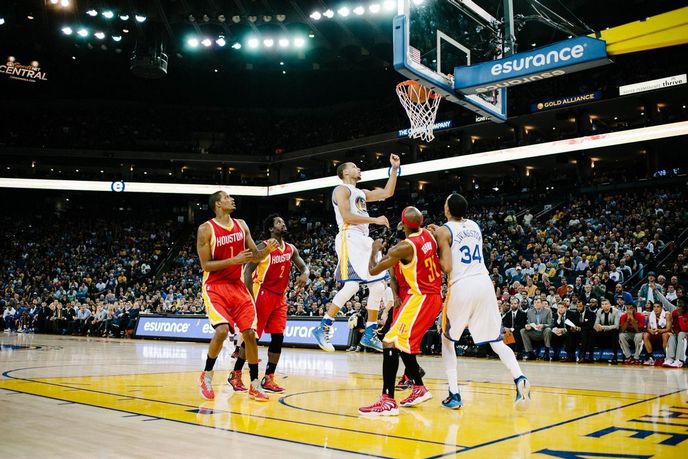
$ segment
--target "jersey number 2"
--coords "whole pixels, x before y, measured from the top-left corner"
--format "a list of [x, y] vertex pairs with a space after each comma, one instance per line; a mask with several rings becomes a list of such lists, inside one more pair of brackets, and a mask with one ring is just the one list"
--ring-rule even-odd
[[479, 244], [475, 246], [473, 250], [468, 246], [464, 245], [459, 248], [463, 255], [459, 262], [466, 264], [471, 264], [472, 261], [482, 262], [482, 258]]

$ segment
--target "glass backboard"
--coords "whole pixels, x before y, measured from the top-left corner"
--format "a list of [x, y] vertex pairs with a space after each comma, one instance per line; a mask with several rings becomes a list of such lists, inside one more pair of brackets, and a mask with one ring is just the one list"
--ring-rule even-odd
[[487, 11], [471, 0], [398, 0], [398, 15], [394, 20], [394, 66], [397, 71], [410, 79], [415, 80], [441, 94], [450, 101], [464, 106], [482, 115], [497, 121], [506, 120], [506, 90], [503, 89], [478, 95], [469, 95], [454, 91], [453, 76], [456, 67], [470, 65], [496, 59], [501, 57], [502, 30], [498, 20]]

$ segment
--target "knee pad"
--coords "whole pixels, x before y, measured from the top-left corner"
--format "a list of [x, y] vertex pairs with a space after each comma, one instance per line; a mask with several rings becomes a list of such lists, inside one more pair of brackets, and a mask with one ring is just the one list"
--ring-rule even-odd
[[277, 354], [281, 353], [282, 345], [283, 345], [284, 335], [280, 333], [281, 334], [271, 334], [271, 341], [268, 348], [268, 352], [271, 353], [277, 353]]
[[345, 282], [341, 289], [337, 293], [332, 300], [333, 304], [340, 308], [348, 301], [358, 292], [359, 288], [359, 283], [354, 281]]
[[383, 281], [376, 281], [368, 285], [369, 294], [366, 309], [379, 311], [381, 303], [386, 287], [386, 283]]

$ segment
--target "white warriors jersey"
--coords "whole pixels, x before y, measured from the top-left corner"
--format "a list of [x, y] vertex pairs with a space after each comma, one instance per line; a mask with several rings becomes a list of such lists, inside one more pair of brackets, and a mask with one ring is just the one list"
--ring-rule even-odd
[[[367, 209], [365, 193], [353, 185], [347, 184], [339, 185], [348, 188], [350, 193], [349, 198], [350, 212], [355, 215], [368, 217], [369, 215]], [[346, 224], [344, 221], [337, 204], [334, 191], [333, 190], [332, 199], [337, 223], [340, 231], [349, 230], [360, 232], [365, 236], [368, 236], [369, 232], [369, 224]]]
[[483, 245], [482, 234], [479, 225], [473, 221], [466, 218], [459, 222], [455, 221], [449, 221], [444, 225], [451, 231], [451, 238], [452, 270], [448, 282], [450, 285], [462, 279], [478, 275], [490, 276], [485, 264], [483, 254]]

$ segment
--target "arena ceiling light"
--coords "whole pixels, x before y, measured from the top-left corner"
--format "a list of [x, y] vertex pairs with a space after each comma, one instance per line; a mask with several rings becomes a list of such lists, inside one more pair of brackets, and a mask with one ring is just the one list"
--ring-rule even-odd
[[364, 14], [365, 13], [365, 9], [364, 7], [359, 5], [353, 9], [353, 13], [359, 16]]
[[294, 39], [294, 46], [297, 48], [303, 48], [305, 45], [305, 39], [301, 37], [298, 37]]
[[68, 36], [73, 34], [73, 30], [71, 27], [67, 26], [66, 26], [61, 29], [61, 30], [63, 34]]
[[309, 17], [314, 20], [316, 21], [320, 20], [322, 16], [320, 12], [318, 11], [314, 11], [316, 12], [311, 13]]
[[5, 24], [5, 20], [4, 17], [0, 17], [0, 26]]
[[118, 42], [120, 42], [122, 40], [122, 36], [112, 36], [113, 41]]
[[369, 5], [369, 9], [370, 13], [375, 14], [379, 13], [381, 9], [381, 8], [380, 4], [376, 3], [374, 3]]
[[125, 21], [129, 20], [130, 16], [126, 14], [119, 16], [120, 20]]
[[197, 48], [199, 45], [199, 41], [197, 38], [193, 37], [192, 37], [188, 39], [187, 40], [187, 45], [192, 48]]
[[147, 18], [145, 16], [139, 15], [135, 15], [135, 20], [140, 23], [141, 23], [145, 22]]
[[333, 18], [335, 14], [333, 10], [331, 9], [327, 9], [323, 14], [323, 16], [329, 19]]
[[271, 38], [267, 38], [263, 40], [263, 43], [265, 47], [270, 48], [274, 45], [274, 40]]
[[237, 42], [235, 42], [231, 47], [236, 50], [238, 50], [242, 48], [242, 47], [241, 43]]
[[221, 36], [215, 41], [218, 46], [223, 47], [226, 45], [226, 41], [224, 37], [222, 36]]
[[107, 19], [111, 19], [114, 17], [114, 13], [110, 10], [106, 10], [101, 13], [103, 17]]
[[247, 42], [247, 44], [249, 48], [254, 49], [258, 48], [259, 44], [259, 40], [256, 38], [250, 38]]
[[289, 45], [289, 39], [285, 38], [280, 38], [278, 41], [279, 46], [282, 48], [287, 48]]
[[98, 15], [98, 12], [96, 10], [92, 9], [86, 12], [86, 14], [92, 17], [94, 17]]
[[84, 38], [88, 36], [89, 34], [88, 30], [84, 28], [80, 28], [77, 32], [77, 35]]
[[201, 42], [201, 44], [205, 47], [210, 47], [212, 45], [212, 41], [208, 38], [204, 38]]
[[349, 8], [345, 6], [340, 8], [339, 8], [337, 12], [340, 16], [345, 17], [349, 16], [350, 12]]
[[94, 35], [97, 39], [102, 40], [105, 38], [105, 34], [102, 32], [96, 32]]

